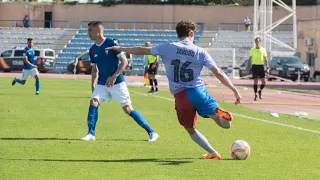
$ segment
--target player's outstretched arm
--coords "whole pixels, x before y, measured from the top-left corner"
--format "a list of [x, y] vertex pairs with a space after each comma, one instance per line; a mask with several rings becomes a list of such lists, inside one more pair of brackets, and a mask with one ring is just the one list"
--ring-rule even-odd
[[230, 80], [226, 75], [219, 67], [215, 66], [214, 65], [211, 69], [211, 70], [215, 75], [221, 82], [223, 84], [229, 88], [233, 91], [236, 98], [236, 100], [235, 104], [239, 104], [242, 97], [238, 90], [234, 86]]
[[127, 53], [133, 54], [136, 55], [151, 55], [151, 47], [125, 47], [117, 46], [114, 46], [106, 48], [106, 50], [110, 50], [123, 51]]

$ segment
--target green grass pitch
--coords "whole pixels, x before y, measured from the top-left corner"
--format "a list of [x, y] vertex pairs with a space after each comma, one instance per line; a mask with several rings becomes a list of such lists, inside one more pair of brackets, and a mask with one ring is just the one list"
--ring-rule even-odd
[[[127, 115], [123, 113], [119, 105], [114, 101], [102, 104], [99, 109], [99, 118], [96, 131], [97, 140], [89, 142], [78, 141], [87, 133], [86, 117], [91, 93], [89, 80], [59, 79], [41, 79], [41, 96], [35, 96], [34, 80], [29, 78], [25, 87], [18, 84], [11, 86], [11, 78], [0, 78], [0, 85], [0, 176], [1, 180], [9, 179], [30, 180], [41, 179], [64, 180], [95, 179], [126, 180], [135, 179], [144, 180], [219, 179], [251, 179], [255, 180], [268, 179], [316, 179], [320, 177], [320, 122], [283, 115], [279, 118], [273, 118], [267, 113], [225, 103], [221, 103], [222, 107], [235, 113], [265, 120], [294, 126], [316, 131], [311, 132], [235, 116], [231, 129], [227, 130], [220, 128], [210, 119], [198, 118], [197, 129], [206, 136], [210, 143], [223, 157], [222, 161], [197, 159], [205, 152], [191, 140], [186, 132], [180, 125], [176, 117], [173, 101], [158, 98], [162, 97], [173, 98], [168, 92], [159, 92], [156, 97], [144, 94], [148, 89], [130, 86], [133, 107], [144, 115], [153, 129], [159, 133], [160, 137], [157, 142], [148, 142], [146, 132], [142, 129]], [[232, 160], [229, 154], [229, 148], [233, 141], [240, 139], [247, 141], [251, 147], [251, 156], [245, 161]]]

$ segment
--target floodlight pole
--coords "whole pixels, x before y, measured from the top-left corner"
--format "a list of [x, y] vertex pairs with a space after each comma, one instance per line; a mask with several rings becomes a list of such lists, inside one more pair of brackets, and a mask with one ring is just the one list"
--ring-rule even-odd
[[[297, 47], [297, 36], [296, 13], [296, 0], [292, 0], [292, 8], [287, 5], [281, 0], [261, 0], [260, 4], [259, 5], [259, 0], [254, 0], [254, 21], [253, 28], [254, 34], [253, 38], [260, 37], [262, 41], [262, 45], [266, 48], [267, 52], [271, 55], [272, 49], [272, 43], [274, 43], [282, 46], [286, 48], [291, 51], [295, 51]], [[292, 26], [294, 44], [293, 47], [279, 40], [272, 36], [272, 30], [291, 17], [292, 17], [293, 21]], [[274, 22], [273, 21], [272, 17], [273, 11], [273, 3], [277, 4], [278, 6], [283, 8], [290, 12], [289, 13], [288, 15]]]

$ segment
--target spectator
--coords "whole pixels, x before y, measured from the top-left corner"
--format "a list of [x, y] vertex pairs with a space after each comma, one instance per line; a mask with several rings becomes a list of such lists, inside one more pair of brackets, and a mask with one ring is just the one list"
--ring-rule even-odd
[[23, 20], [23, 26], [27, 28], [28, 28], [30, 24], [30, 20], [28, 16], [29, 15], [25, 15], [24, 19]]
[[250, 17], [246, 17], [244, 20], [245, 30], [246, 32], [251, 30], [250, 29], [251, 22], [249, 18]]

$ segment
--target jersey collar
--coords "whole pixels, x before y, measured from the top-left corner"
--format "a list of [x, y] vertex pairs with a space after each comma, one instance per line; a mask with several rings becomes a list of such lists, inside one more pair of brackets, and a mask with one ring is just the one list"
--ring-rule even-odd
[[95, 45], [100, 47], [105, 41], [106, 39], [105, 37], [104, 40], [99, 44], [95, 44]]

